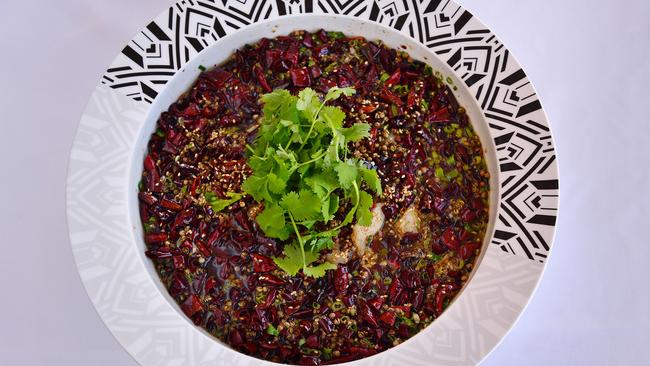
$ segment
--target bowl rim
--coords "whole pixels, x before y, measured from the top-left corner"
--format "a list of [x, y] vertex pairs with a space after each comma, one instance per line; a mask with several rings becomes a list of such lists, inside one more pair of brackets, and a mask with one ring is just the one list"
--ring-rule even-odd
[[[124, 93], [113, 85], [108, 82], [108, 86], [104, 85], [98, 86], [85, 112], [71, 152], [70, 163], [68, 171], [67, 204], [68, 221], [70, 237], [76, 262], [84, 285], [100, 316], [111, 331], [128, 352], [139, 362], [144, 363], [142, 357], [137, 355], [137, 352], [132, 352], [132, 346], [122, 337], [117, 335], [121, 332], [116, 325], [110, 320], [106, 313], [99, 309], [106, 306], [106, 300], [97, 294], [97, 289], [98, 285], [94, 282], [95, 277], [88, 275], [88, 261], [85, 255], [86, 249], [94, 245], [85, 239], [81, 240], [80, 235], [87, 230], [89, 226], [79, 225], [79, 206], [88, 203], [86, 197], [82, 197], [79, 192], [80, 178], [83, 173], [84, 169], [82, 169], [83, 163], [89, 162], [80, 158], [81, 154], [90, 152], [97, 148], [88, 147], [87, 141], [88, 137], [88, 125], [97, 122], [96, 109], [97, 100], [104, 98], [113, 99], [112, 100], [124, 98]], [[527, 303], [529, 302], [533, 292], [540, 280], [545, 265], [530, 261], [526, 258], [530, 262], [520, 262], [521, 256], [516, 255], [514, 256], [509, 255], [505, 262], [509, 263], [515, 263], [520, 266], [524, 263], [530, 264], [531, 277], [531, 281], [525, 287], [525, 292], [524, 299], [519, 299], [514, 316], [510, 316], [506, 326], [507, 329], [500, 331], [500, 335], [497, 340], [490, 345], [487, 349], [479, 350], [478, 354], [472, 357], [478, 357], [477, 361], [485, 357], [503, 338], [507, 332], [514, 324], [521, 314]], [[137, 124], [137, 119], [142, 117], [148, 115], [151, 110], [151, 105], [146, 104], [146, 101], [133, 102], [124, 100], [120, 100], [117, 104], [127, 105], [131, 110], [131, 116], [136, 114], [140, 117], [134, 117], [133, 123]], [[410, 341], [415, 344], [417, 339], [424, 331], [424, 330], [410, 338], [400, 346], [391, 348], [379, 354], [352, 362], [356, 364], [370, 360], [375, 360], [387, 355], [391, 350], [396, 352]], [[113, 65], [123, 63], [124, 58], [121, 53], [106, 74], [111, 76], [117, 71], [110, 71], [116, 69]], [[291, 16], [285, 16], [281, 18], [277, 17], [259, 23], [264, 24], [290, 20]], [[295, 18], [333, 16], [332, 14], [301, 14], [293, 16]], [[241, 357], [239, 362], [245, 363], [246, 358], [259, 362], [270, 362], [244, 355], [236, 351], [230, 350], [237, 353]], [[449, 311], [456, 304], [451, 304], [444, 314], [425, 329], [430, 328], [437, 323], [440, 323]], [[545, 127], [548, 123], [544, 111], [540, 109], [541, 117], [536, 117]], [[556, 163], [555, 161], [549, 176], [557, 180], [558, 175]], [[498, 247], [492, 245], [484, 246], [481, 256], [486, 256], [488, 252]], [[547, 237], [548, 253], [554, 234], [554, 229]], [[491, 241], [497, 228], [495, 227], [485, 236]], [[334, 18], [345, 18], [351, 20], [357, 20], [357, 18], [345, 15], [335, 15]], [[468, 291], [468, 287], [472, 282], [474, 278], [470, 278], [464, 287], [463, 291]], [[395, 30], [384, 25], [380, 24], [381, 27], [391, 32], [396, 32]], [[130, 130], [129, 139], [140, 134]], [[126, 156], [129, 156], [129, 166], [133, 166], [132, 155], [127, 153]], [[482, 263], [473, 270], [472, 277], [479, 271]], [[155, 20], [159, 22], [168, 14], [164, 13]], [[549, 145], [553, 147], [552, 138], [548, 130]], [[496, 189], [501, 189], [503, 183], [500, 178]], [[498, 202], [490, 202], [491, 206], [501, 205], [500, 199]], [[363, 22], [370, 22], [374, 26], [380, 23], [377, 23], [367, 19]], [[124, 192], [120, 192], [120, 199], [130, 200], [122, 195]], [[459, 79], [466, 82], [461, 84], [460, 89], [464, 88], [467, 80]], [[233, 32], [225, 37], [236, 36], [237, 32]], [[501, 173], [496, 173], [491, 170], [490, 172], [492, 176], [496, 176]], [[114, 112], [122, 113], [123, 111], [116, 107]], [[106, 248], [106, 242], [96, 248]], [[460, 293], [456, 298], [455, 302], [460, 299], [463, 293]], [[90, 202], [94, 204], [106, 204], [106, 202]], [[180, 70], [184, 70], [191, 61], [184, 65]], [[217, 339], [210, 336], [210, 340], [213, 342]], [[92, 265], [96, 267], [101, 260]], [[179, 71], [174, 71], [173, 75], [177, 75]], [[92, 131], [96, 135], [101, 134], [96, 131]], [[202, 329], [192, 325], [190, 326], [196, 329]], [[478, 260], [484, 261], [485, 257], [483, 257]], [[113, 119], [110, 123], [117, 123]], [[557, 207], [558, 196], [555, 201]], [[480, 26], [482, 24], [474, 19]], [[134, 108], [138, 113], [133, 113]], [[515, 60], [514, 65], [518, 66]], [[125, 195], [128, 197], [128, 190]], [[494, 139], [489, 140], [493, 143]], [[153, 279], [158, 280], [157, 276]], [[485, 144], [482, 138], [482, 144]], [[173, 10], [172, 6], [169, 11]], [[491, 268], [494, 269], [493, 263]], [[196, 59], [197, 55], [192, 59]], [[516, 257], [517, 261], [513, 261]]]

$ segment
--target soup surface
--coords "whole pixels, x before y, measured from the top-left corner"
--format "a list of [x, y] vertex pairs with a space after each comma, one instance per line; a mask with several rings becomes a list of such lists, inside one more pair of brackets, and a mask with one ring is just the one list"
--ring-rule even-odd
[[[473, 269], [487, 228], [489, 180], [481, 143], [446, 79], [423, 63], [412, 59], [405, 52], [357, 37], [349, 38], [340, 33], [320, 31], [313, 33], [300, 31], [240, 48], [226, 63], [203, 71], [192, 88], [160, 116], [148, 146], [139, 191], [140, 213], [145, 233], [146, 255], [152, 260], [164, 286], [192, 321], [236, 350], [269, 361], [312, 365], [343, 362], [366, 357], [400, 344], [433, 322], [456, 296]], [[324, 116], [325, 110], [343, 117], [341, 125], [323, 133], [322, 141], [333, 146], [340, 130], [349, 140], [329, 150], [305, 142], [320, 133], [281, 117], [280, 107], [271, 112], [272, 97], [280, 95], [300, 107], [308, 91], [317, 107], [311, 116]], [[299, 157], [305, 144], [314, 150], [285, 175], [279, 187], [259, 184], [254, 189], [244, 183], [265, 168], [254, 161]], [[259, 147], [272, 118], [300, 137], [270, 150]], [[348, 182], [336, 163], [352, 166], [355, 178]], [[279, 215], [269, 220], [270, 202], [276, 198]], [[301, 254], [303, 260], [292, 268], [292, 249]], [[325, 203], [322, 212], [308, 213], [311, 205]], [[324, 101], [335, 90], [347, 92]], [[276, 139], [281, 126], [264, 141]], [[293, 187], [303, 187], [299, 192], [281, 193]], [[288, 195], [295, 194], [294, 206], [289, 205]], [[358, 123], [359, 136], [350, 134]], [[329, 117], [318, 117], [324, 126]]]

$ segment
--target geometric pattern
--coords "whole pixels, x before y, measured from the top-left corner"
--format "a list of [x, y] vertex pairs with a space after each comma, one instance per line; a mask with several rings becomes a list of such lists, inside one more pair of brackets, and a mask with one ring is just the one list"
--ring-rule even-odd
[[449, 65], [475, 96], [487, 119], [497, 148], [501, 188], [495, 234], [490, 242], [505, 252], [542, 262], [547, 258], [553, 238], [559, 199], [559, 186], [557, 165], [551, 132], [541, 104], [533, 87], [521, 67], [495, 35], [467, 11], [450, 0], [409, 1], [385, 0], [207, 0], [203, 1], [185, 0], [177, 3], [151, 22], [127, 44], [103, 76], [101, 82], [137, 101], [151, 103], [166, 82], [186, 63], [202, 50], [226, 35], [249, 24], [290, 14], [307, 13], [328, 13], [348, 15], [381, 23], [402, 32], [421, 42]]
[[487, 119], [497, 151], [500, 189], [494, 233], [471, 280], [442, 315], [428, 327], [399, 346], [377, 355], [357, 361], [357, 365], [475, 365], [496, 346], [524, 309], [541, 276], [553, 239], [558, 206], [558, 171], [553, 142], [547, 119], [534, 89], [521, 67], [499, 40], [480, 21], [451, 0], [185, 0], [178, 2], [148, 24], [125, 46], [100, 80], [83, 115], [71, 153], [67, 187], [67, 215], [72, 248], [83, 283], [98, 313], [119, 342], [141, 365], [272, 365], [233, 351], [191, 324], [156, 281], [148, 274], [127, 216], [130, 160], [142, 124], [152, 102], [174, 73], [205, 48], [238, 29], [260, 21], [297, 13], [323, 13], [342, 14], [382, 23], [418, 40], [448, 64], [474, 95]]

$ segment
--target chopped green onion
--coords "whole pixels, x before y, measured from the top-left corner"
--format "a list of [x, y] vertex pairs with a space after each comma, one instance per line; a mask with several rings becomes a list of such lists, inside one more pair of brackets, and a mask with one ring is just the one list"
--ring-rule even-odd
[[266, 295], [264, 293], [260, 292], [256, 292], [255, 295], [255, 300], [257, 304], [263, 303], [266, 298]]
[[440, 260], [443, 257], [440, 255], [438, 255], [432, 252], [431, 252], [427, 254], [427, 259], [434, 263]]
[[444, 171], [441, 167], [437, 167], [435, 170], [435, 175], [439, 180], [443, 180], [445, 177]]
[[332, 303], [331, 308], [334, 311], [339, 311], [346, 307], [345, 306], [343, 302], [339, 300], [336, 300], [336, 301]]
[[328, 36], [332, 38], [337, 39], [345, 38], [345, 35], [341, 32], [327, 32]]
[[461, 175], [460, 174], [456, 169], [454, 169], [447, 173], [446, 172], [446, 176], [448, 180], [451, 180]]
[[279, 331], [271, 324], [269, 324], [267, 328], [267, 333], [270, 335], [276, 336], [276, 338], [279, 334]]
[[408, 89], [409, 90], [407, 85], [395, 85], [394, 87], [393, 85], [393, 90], [399, 93], [406, 94], [404, 93], [408, 93]]
[[429, 107], [429, 104], [427, 100], [423, 98], [420, 102], [420, 105], [423, 111], [428, 111]]

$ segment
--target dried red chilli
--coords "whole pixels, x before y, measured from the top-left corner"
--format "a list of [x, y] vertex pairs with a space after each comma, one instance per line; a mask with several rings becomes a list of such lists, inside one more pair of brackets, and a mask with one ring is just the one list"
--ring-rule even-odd
[[[488, 177], [480, 143], [463, 109], [457, 103], [449, 86], [430, 68], [406, 54], [359, 37], [347, 38], [340, 33], [320, 31], [262, 40], [239, 49], [226, 63], [201, 73], [193, 87], [161, 115], [147, 149], [139, 195], [141, 218], [145, 232], [146, 252], [171, 296], [192, 321], [240, 352], [271, 361], [304, 364], [333, 364], [366, 357], [397, 345], [431, 323], [454, 298], [471, 273], [488, 221]], [[317, 279], [301, 275], [289, 276], [278, 268], [271, 258], [281, 254], [284, 243], [264, 237], [253, 217], [261, 210], [249, 196], [216, 213], [206, 199], [206, 191], [223, 200], [228, 192], [239, 192], [242, 181], [251, 173], [246, 163], [246, 145], [254, 140], [261, 113], [260, 95], [282, 87], [295, 94], [306, 86], [323, 93], [333, 86], [353, 86], [358, 93], [333, 103], [347, 113], [346, 124], [365, 122], [371, 124], [371, 137], [354, 144], [350, 153], [377, 169], [385, 192], [378, 201], [387, 220], [366, 246], [370, 249], [361, 257], [351, 250], [350, 227], [342, 229], [332, 254], [350, 254], [336, 269]], [[416, 233], [403, 230], [399, 220], [415, 209], [419, 220]]]

